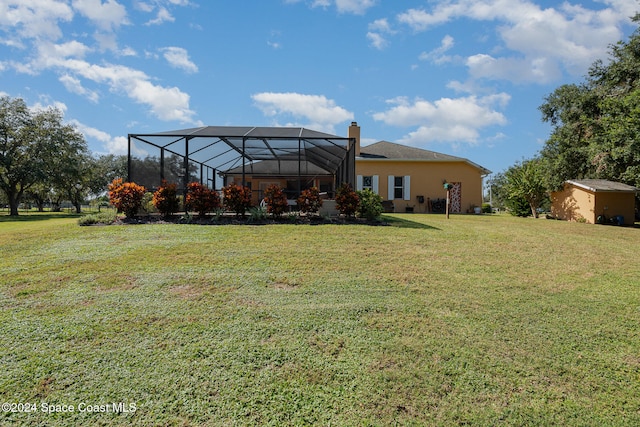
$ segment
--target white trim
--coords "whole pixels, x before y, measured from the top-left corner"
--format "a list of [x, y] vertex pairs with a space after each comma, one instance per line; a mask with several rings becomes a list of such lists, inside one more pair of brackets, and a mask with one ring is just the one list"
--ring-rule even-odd
[[372, 191], [377, 194], [379, 194], [379, 176], [377, 175], [373, 175], [372, 182]]
[[395, 191], [394, 184], [394, 178], [396, 178], [392, 175], [389, 175], [388, 178], [388, 200], [394, 200]]
[[363, 176], [361, 175], [357, 175], [356, 186], [356, 190], [358, 191], [362, 191], [363, 189]]

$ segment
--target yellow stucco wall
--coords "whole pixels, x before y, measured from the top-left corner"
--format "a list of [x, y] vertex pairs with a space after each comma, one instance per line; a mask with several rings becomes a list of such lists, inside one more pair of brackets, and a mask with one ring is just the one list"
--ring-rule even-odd
[[603, 214], [608, 218], [620, 215], [624, 217], [624, 225], [633, 225], [635, 218], [635, 195], [631, 193], [598, 192], [596, 200], [595, 211], [596, 216]]
[[564, 190], [551, 193], [551, 215], [557, 218], [570, 221], [577, 221], [583, 218], [588, 223], [596, 223], [597, 217], [603, 214], [608, 218], [620, 215], [624, 217], [624, 221], [626, 225], [633, 225], [635, 216], [635, 199], [633, 193], [610, 192], [594, 192], [569, 184], [565, 184]]
[[473, 206], [482, 206], [482, 176], [479, 170], [466, 162], [403, 161], [398, 160], [356, 159], [356, 175], [369, 176], [378, 176], [378, 192], [384, 200], [388, 200], [388, 176], [410, 176], [410, 200], [397, 199], [393, 200], [396, 212], [405, 212], [407, 206], [414, 207], [414, 212], [426, 212], [426, 203], [418, 204], [417, 196], [422, 195], [425, 199], [445, 199], [446, 191], [443, 187], [443, 180], [452, 183], [461, 182], [461, 212], [464, 213]]
[[583, 219], [588, 223], [595, 223], [596, 218], [595, 211], [595, 197], [594, 193], [586, 191], [571, 185], [565, 183], [565, 188], [561, 191], [551, 193], [551, 215], [559, 219], [570, 221], [577, 221]]

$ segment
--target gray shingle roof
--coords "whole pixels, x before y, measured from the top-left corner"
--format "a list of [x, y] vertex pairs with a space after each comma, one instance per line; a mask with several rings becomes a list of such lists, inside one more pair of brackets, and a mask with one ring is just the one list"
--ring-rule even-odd
[[488, 174], [492, 172], [477, 164], [472, 162], [465, 158], [453, 156], [437, 152], [385, 141], [378, 142], [361, 148], [360, 159], [410, 160], [427, 161], [440, 162], [465, 162], [481, 170], [482, 174]]
[[590, 191], [597, 192], [636, 192], [640, 191], [638, 188], [622, 183], [607, 180], [599, 179], [586, 179], [582, 180], [569, 180], [565, 182], [585, 189]]

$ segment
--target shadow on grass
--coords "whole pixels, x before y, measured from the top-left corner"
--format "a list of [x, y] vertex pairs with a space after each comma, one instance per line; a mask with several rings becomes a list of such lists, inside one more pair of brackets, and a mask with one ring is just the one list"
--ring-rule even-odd
[[41, 213], [30, 212], [28, 213], [21, 213], [17, 216], [11, 216], [5, 213], [0, 213], [0, 222], [30, 222], [45, 221], [53, 219], [78, 218], [82, 216], [82, 214], [68, 213], [51, 213], [47, 212]]
[[440, 230], [439, 228], [426, 224], [408, 219], [408, 217], [404, 217], [390, 216], [383, 215], [382, 219], [391, 226], [400, 228], [419, 229], [423, 229]]

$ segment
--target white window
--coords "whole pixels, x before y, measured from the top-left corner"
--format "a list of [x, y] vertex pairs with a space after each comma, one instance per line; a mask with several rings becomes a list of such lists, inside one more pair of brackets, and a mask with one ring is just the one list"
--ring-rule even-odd
[[368, 176], [358, 175], [357, 178], [357, 190], [361, 190], [368, 189], [372, 191], [377, 194], [379, 190], [379, 176], [377, 175]]
[[410, 185], [410, 176], [388, 176], [388, 199], [392, 200], [396, 199], [411, 200]]
[[362, 188], [363, 190], [366, 189], [372, 190], [373, 188], [373, 176], [363, 176], [363, 183]]

